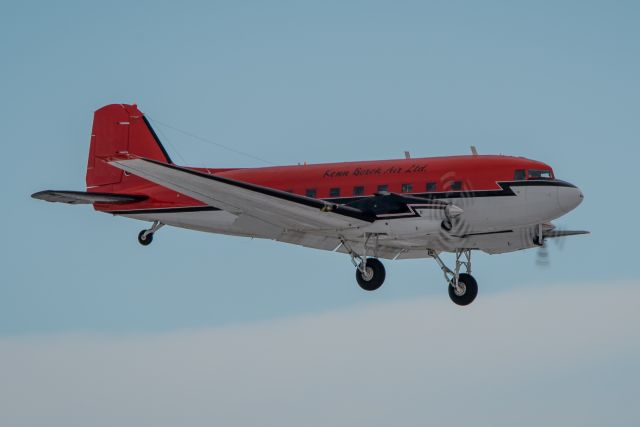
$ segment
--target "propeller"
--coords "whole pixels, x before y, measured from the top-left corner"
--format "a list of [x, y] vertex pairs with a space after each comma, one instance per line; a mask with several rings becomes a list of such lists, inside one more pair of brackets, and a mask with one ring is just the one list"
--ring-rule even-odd
[[549, 244], [545, 241], [542, 246], [541, 245], [537, 251], [536, 258], [536, 265], [542, 267], [548, 267], [550, 264], [548, 245]]
[[[461, 237], [465, 236], [473, 232], [472, 227], [468, 222], [464, 213], [474, 202], [468, 190], [469, 187], [466, 182], [459, 180], [453, 172], [449, 172], [441, 177], [438, 183], [438, 188], [457, 193], [455, 203], [450, 203], [445, 210], [446, 217], [441, 226], [442, 230], [435, 238], [442, 246], [454, 246], [458, 244]], [[453, 181], [460, 181], [462, 190], [449, 190]]]

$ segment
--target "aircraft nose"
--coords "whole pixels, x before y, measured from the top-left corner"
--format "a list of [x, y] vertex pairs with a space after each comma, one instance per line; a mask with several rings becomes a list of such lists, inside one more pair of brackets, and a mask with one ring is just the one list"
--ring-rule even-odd
[[566, 187], [558, 187], [558, 202], [561, 208], [565, 213], [570, 211], [576, 208], [580, 204], [581, 204], [584, 198], [582, 191], [578, 187], [574, 186], [568, 186]]

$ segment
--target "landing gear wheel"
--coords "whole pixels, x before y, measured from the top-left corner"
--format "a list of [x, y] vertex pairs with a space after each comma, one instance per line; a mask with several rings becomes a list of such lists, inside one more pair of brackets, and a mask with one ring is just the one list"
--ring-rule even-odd
[[447, 218], [448, 219], [444, 219], [441, 224], [441, 228], [446, 231], [449, 232], [452, 230], [453, 226], [452, 222], [451, 220]]
[[138, 241], [140, 244], [144, 246], [148, 246], [152, 242], [153, 238], [153, 233], [147, 233], [147, 231], [148, 230], [142, 230], [138, 235]]
[[473, 302], [476, 297], [478, 292], [478, 288], [476, 280], [469, 274], [460, 272], [458, 282], [458, 290], [453, 285], [453, 280], [448, 287], [449, 296], [454, 303], [461, 306], [466, 306]]
[[377, 258], [370, 258], [366, 260], [365, 274], [362, 273], [358, 267], [356, 270], [356, 279], [359, 285], [363, 290], [370, 291], [374, 291], [381, 287], [385, 279], [386, 273], [384, 266]]

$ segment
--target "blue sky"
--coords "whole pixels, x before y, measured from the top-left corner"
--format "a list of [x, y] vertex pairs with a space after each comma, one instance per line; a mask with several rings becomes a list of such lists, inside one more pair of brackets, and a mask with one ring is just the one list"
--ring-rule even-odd
[[[633, 1], [475, 2], [396, 1], [254, 2], [70, 2], [8, 3], [0, 16], [0, 53], [4, 59], [0, 73], [4, 196], [0, 297], [0, 348], [30, 354], [34, 347], [19, 347], [25, 341], [62, 343], [61, 352], [88, 340], [161, 337], [170, 345], [182, 333], [230, 333], [242, 325], [278, 335], [272, 323], [327, 316], [347, 316], [347, 331], [359, 324], [359, 311], [379, 307], [383, 317], [395, 313], [388, 307], [422, 301], [426, 310], [440, 305], [449, 325], [457, 309], [449, 302], [438, 266], [427, 260], [387, 262], [387, 281], [379, 293], [363, 293], [355, 284], [353, 268], [346, 256], [264, 241], [218, 236], [164, 227], [149, 248], [138, 245], [136, 235], [145, 224], [95, 213], [88, 207], [47, 204], [28, 198], [31, 193], [46, 188], [82, 190], [93, 110], [109, 103], [136, 103], [151, 118], [277, 164], [395, 158], [410, 150], [414, 157], [467, 153], [472, 144], [481, 152], [520, 155], [550, 163], [558, 176], [582, 187], [586, 202], [556, 223], [567, 228], [592, 230], [593, 234], [550, 245], [551, 263], [543, 269], [536, 265], [536, 251], [475, 258], [474, 273], [481, 285], [477, 303], [496, 308], [534, 292], [541, 317], [557, 293], [579, 295], [586, 284], [598, 290], [581, 308], [567, 301], [566, 316], [579, 309], [604, 320], [615, 314], [617, 306], [597, 304], [609, 289], [624, 299], [631, 284], [638, 283], [635, 251], [637, 199], [633, 197], [640, 125], [640, 7]], [[158, 132], [174, 160], [196, 166], [263, 166], [261, 162], [157, 125]], [[624, 367], [637, 381], [639, 346], [624, 347], [621, 339], [611, 351], [583, 369], [606, 373], [608, 364]], [[512, 329], [487, 338], [498, 342], [512, 338], [522, 322], [506, 307], [500, 312]], [[586, 401], [615, 402], [618, 396], [595, 390]], [[400, 331], [423, 332], [417, 323], [389, 322]], [[628, 310], [623, 320], [637, 325], [639, 310]], [[339, 352], [338, 343], [323, 337], [327, 353]], [[402, 361], [392, 354], [380, 362], [383, 369]], [[624, 389], [629, 383], [620, 379], [606, 387]], [[17, 370], [28, 372], [33, 366], [18, 361]], [[639, 332], [629, 329], [627, 339], [637, 342]], [[330, 336], [333, 322], [318, 329]], [[569, 361], [580, 349], [564, 354]], [[575, 381], [575, 390], [590, 386]], [[43, 355], [39, 366], [52, 362]], [[311, 387], [311, 379], [296, 386]], [[555, 319], [562, 323], [562, 309]]]

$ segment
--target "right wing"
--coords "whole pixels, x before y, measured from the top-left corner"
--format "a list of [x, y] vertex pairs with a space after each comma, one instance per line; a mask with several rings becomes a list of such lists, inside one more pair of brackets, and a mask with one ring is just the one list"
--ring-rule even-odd
[[237, 181], [217, 175], [209, 174], [178, 166], [142, 158], [112, 159], [109, 164], [155, 183], [191, 197], [208, 205], [225, 210], [242, 218], [251, 218], [287, 230], [291, 229], [308, 231], [335, 230], [353, 228], [370, 224], [375, 218], [366, 214], [360, 209], [342, 205], [336, 205], [327, 202], [245, 182]]

